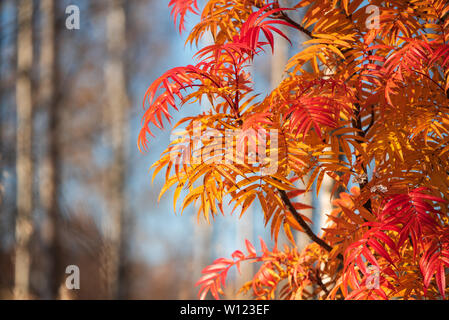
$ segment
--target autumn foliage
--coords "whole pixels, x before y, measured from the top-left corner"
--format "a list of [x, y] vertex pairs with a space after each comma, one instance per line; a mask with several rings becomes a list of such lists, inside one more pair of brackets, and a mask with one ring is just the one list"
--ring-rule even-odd
[[[139, 138], [139, 146], [146, 150], [148, 139], [155, 127], [163, 128], [174, 110], [187, 103], [210, 102], [211, 110], [182, 120], [177, 125], [184, 130], [154, 165], [156, 174], [166, 167], [164, 192], [173, 186], [176, 202], [184, 189], [187, 193], [181, 204], [182, 209], [196, 202], [199, 214], [208, 220], [230, 205], [242, 215], [256, 200], [262, 206], [265, 222], [276, 241], [280, 231], [285, 232], [292, 245], [269, 250], [262, 239], [260, 253], [247, 241], [245, 252], [235, 251], [229, 259], [221, 258], [203, 270], [203, 276], [198, 282], [202, 299], [209, 293], [219, 299], [229, 269], [242, 263], [259, 262], [260, 267], [253, 279], [241, 289], [259, 299], [444, 299], [448, 296], [447, 275], [449, 264], [449, 176], [449, 5], [446, 0], [304, 0], [289, 8], [283, 8], [274, 0], [209, 0], [201, 9], [197, 0], [171, 0], [169, 4], [181, 31], [185, 29], [186, 14], [200, 14], [200, 21], [188, 35], [187, 42], [198, 45], [203, 36], [211, 33], [214, 43], [199, 50], [196, 64], [169, 70], [149, 87], [144, 102], [146, 109]], [[262, 97], [255, 92], [248, 68], [256, 55], [269, 54], [274, 50], [274, 37], [294, 38], [303, 33], [308, 38], [302, 51], [296, 53], [288, 62], [284, 79], [275, 90]], [[324, 176], [329, 176], [335, 182], [332, 212], [326, 212], [329, 223], [319, 236], [313, 233], [305, 216], [300, 213], [309, 206], [297, 202], [297, 196], [310, 191], [314, 182], [319, 192]], [[266, 140], [267, 155], [277, 154], [276, 170], [266, 170], [272, 164], [258, 153], [258, 164], [248, 162], [254, 140], [256, 144]], [[206, 134], [195, 142], [195, 129], [224, 137], [231, 131], [247, 133], [242, 138], [238, 133], [227, 146]], [[304, 231], [313, 241], [301, 251], [297, 249], [291, 230]], [[373, 6], [379, 8], [378, 26], [369, 25]], [[303, 12], [302, 21], [296, 21], [291, 18], [293, 10]], [[238, 161], [231, 161], [226, 152], [230, 148], [236, 151]], [[295, 184], [306, 180], [306, 188], [300, 191]], [[275, 141], [269, 132], [278, 133]]]

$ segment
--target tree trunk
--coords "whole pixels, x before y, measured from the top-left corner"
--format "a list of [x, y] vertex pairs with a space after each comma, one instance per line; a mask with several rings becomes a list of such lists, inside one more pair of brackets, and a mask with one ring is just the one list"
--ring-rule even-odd
[[16, 161], [17, 183], [17, 204], [16, 237], [15, 272], [14, 295], [15, 299], [25, 299], [29, 298], [30, 258], [29, 243], [33, 230], [32, 216], [33, 204], [33, 174], [32, 149], [33, 125], [33, 112], [32, 89], [31, 72], [33, 61], [33, 46], [32, 29], [33, 1], [27, 0], [18, 0], [18, 7], [17, 62], [16, 98], [17, 108], [17, 157]]
[[[272, 90], [279, 86], [279, 85], [283, 79], [284, 71], [286, 65], [288, 60], [288, 52], [289, 44], [283, 37], [277, 36], [274, 44], [275, 50], [271, 60], [271, 88]], [[310, 243], [310, 239], [305, 233], [301, 232], [297, 232], [295, 238], [296, 243], [299, 249], [303, 249], [306, 245]], [[305, 204], [312, 206], [313, 199], [312, 192], [307, 193], [298, 197], [298, 201]], [[301, 210], [301, 214], [303, 214], [312, 220], [313, 214], [313, 209], [308, 209], [306, 210]], [[304, 184], [300, 182], [297, 185], [298, 189], [305, 189], [309, 179], [305, 179]], [[288, 28], [280, 28], [286, 34], [288, 34]], [[285, 5], [286, 7], [289, 5]]]
[[62, 258], [61, 239], [60, 232], [61, 227], [60, 222], [61, 218], [59, 198], [61, 179], [61, 163], [60, 140], [61, 133], [60, 122], [60, 110], [58, 100], [59, 69], [57, 56], [58, 50], [58, 39], [59, 31], [61, 26], [57, 25], [56, 16], [57, 9], [56, 0], [41, 0], [41, 6], [40, 8], [43, 18], [41, 45], [41, 58], [40, 99], [47, 112], [48, 117], [47, 138], [48, 148], [43, 163], [44, 168], [40, 187], [43, 206], [47, 214], [48, 224], [48, 232], [46, 239], [49, 245], [49, 259], [50, 265], [48, 275], [50, 298], [56, 300], [59, 296], [59, 290], [61, 285], [64, 272], [64, 268]]
[[[3, 103], [4, 86], [2, 74], [3, 74], [2, 70], [3, 64], [3, 41], [0, 40], [0, 204], [2, 203], [3, 193], [3, 169], [4, 165], [3, 146], [3, 138], [2, 140], [3, 134], [3, 117], [2, 110], [4, 110]], [[2, 15], [3, 7], [3, 2], [0, 2], [0, 39], [3, 39], [3, 35], [1, 31], [3, 27], [3, 13]]]
[[108, 193], [107, 198], [109, 206], [108, 221], [106, 229], [106, 246], [105, 250], [106, 260], [105, 270], [106, 274], [106, 286], [108, 297], [122, 299], [127, 297], [126, 286], [125, 254], [127, 234], [126, 229], [127, 222], [125, 218], [125, 195], [126, 145], [128, 130], [126, 112], [129, 102], [128, 102], [124, 61], [126, 46], [126, 21], [125, 2], [121, 0], [110, 0], [108, 4], [107, 23], [107, 39], [108, 55], [105, 72], [106, 78], [107, 108], [105, 112], [113, 154], [113, 161], [112, 166], [106, 175], [106, 180]]
[[[332, 178], [330, 178], [326, 173], [321, 184], [321, 187], [318, 199], [320, 212], [319, 217], [318, 225], [320, 231], [326, 227], [327, 215], [331, 213], [333, 206], [331, 200], [332, 192], [335, 183]], [[330, 75], [334, 73], [334, 70], [326, 67], [324, 71], [326, 80], [329, 77], [326, 75]], [[330, 148], [328, 148], [323, 151], [330, 151]]]
[[[191, 218], [192, 219], [193, 229], [192, 239], [193, 249], [191, 263], [191, 270], [190, 270], [192, 281], [191, 285], [192, 295], [188, 298], [195, 297], [198, 291], [193, 286], [201, 276], [201, 270], [210, 263], [212, 249], [213, 233], [213, 226], [207, 223], [202, 217], [198, 220], [196, 214], [193, 214]], [[198, 209], [196, 204], [194, 209]]]
[[322, 182], [320, 191], [318, 199], [319, 205], [319, 219], [318, 224], [319, 228], [319, 232], [326, 227], [327, 215], [329, 215], [333, 209], [331, 196], [334, 185], [334, 181], [329, 176], [325, 175]]
[[[245, 248], [245, 240], [249, 240], [253, 244], [254, 236], [254, 211], [252, 207], [248, 208], [243, 217], [236, 222], [236, 242], [238, 248]], [[255, 273], [255, 266], [251, 263], [246, 264], [242, 264], [240, 268], [241, 272], [235, 279], [234, 284], [234, 294], [235, 296], [231, 299], [246, 299], [250, 296], [236, 293], [242, 288], [245, 283], [253, 278]]]
[[[277, 35], [274, 40], [274, 46], [275, 50], [271, 58], [271, 88], [272, 90], [278, 87], [282, 80], [284, 74], [284, 70], [288, 60], [288, 42], [283, 38]], [[280, 30], [286, 34], [288, 33], [287, 28], [283, 28], [281, 25]]]

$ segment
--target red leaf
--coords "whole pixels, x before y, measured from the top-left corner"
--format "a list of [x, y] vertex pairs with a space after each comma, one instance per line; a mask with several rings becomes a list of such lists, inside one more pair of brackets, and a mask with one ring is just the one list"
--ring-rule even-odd
[[256, 256], [257, 254], [257, 253], [254, 247], [249, 240], [246, 239], [245, 241], [246, 247], [250, 256]]
[[174, 17], [174, 21], [176, 25], [179, 18], [179, 32], [181, 33], [185, 28], [184, 23], [185, 25], [185, 17], [188, 12], [195, 13], [193, 14], [198, 14], [198, 10], [197, 0], [171, 0], [169, 3], [169, 7], [173, 7], [171, 13], [171, 15]]

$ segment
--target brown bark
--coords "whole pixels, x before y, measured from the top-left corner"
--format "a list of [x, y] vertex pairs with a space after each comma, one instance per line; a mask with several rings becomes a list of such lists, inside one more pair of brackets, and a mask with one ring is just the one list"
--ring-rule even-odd
[[109, 139], [112, 147], [113, 159], [111, 168], [107, 171], [106, 180], [108, 193], [107, 198], [109, 207], [107, 227], [105, 231], [106, 241], [104, 270], [106, 279], [106, 287], [109, 298], [117, 298], [122, 299], [127, 297], [125, 254], [126, 248], [126, 228], [127, 220], [125, 214], [125, 196], [126, 144], [128, 131], [126, 113], [129, 104], [127, 94], [124, 57], [126, 48], [126, 21], [125, 2], [121, 0], [112, 0], [108, 2], [107, 25], [107, 40], [108, 54], [105, 73], [106, 78], [107, 108], [105, 112]]
[[49, 260], [50, 264], [49, 271], [47, 278], [49, 282], [50, 296], [53, 299], [57, 299], [59, 295], [59, 289], [61, 285], [64, 272], [64, 268], [62, 260], [61, 235], [60, 234], [61, 224], [60, 222], [61, 218], [59, 196], [61, 181], [61, 144], [59, 140], [61, 136], [60, 119], [60, 107], [58, 101], [58, 97], [59, 69], [57, 56], [58, 50], [58, 37], [61, 26], [57, 24], [56, 14], [57, 10], [57, 0], [41, 0], [41, 5], [40, 9], [43, 17], [42, 35], [41, 42], [41, 58], [40, 99], [47, 112], [48, 118], [47, 137], [48, 145], [43, 164], [44, 168], [40, 188], [43, 206], [47, 214], [48, 224], [48, 230], [47, 239], [49, 246]]
[[16, 248], [15, 259], [15, 270], [14, 297], [17, 299], [25, 299], [29, 298], [30, 258], [29, 243], [33, 230], [32, 214], [33, 208], [33, 174], [32, 149], [33, 127], [33, 112], [32, 89], [31, 73], [33, 58], [32, 22], [33, 10], [33, 1], [25, 0], [18, 0], [18, 7], [17, 62], [16, 98], [17, 108], [17, 155], [16, 162], [17, 184]]
[[[2, 135], [3, 131], [2, 128], [3, 123], [2, 122], [3, 120], [2, 115], [0, 110], [0, 204], [2, 201], [2, 196], [3, 168], [4, 164], [3, 151]], [[3, 103], [4, 85], [3, 80], [2, 73], [0, 72], [0, 107]], [[3, 49], [3, 45], [2, 47], [3, 41], [0, 41], [0, 71], [1, 69], [3, 65], [3, 53], [2, 55]], [[3, 16], [4, 15], [0, 14], [0, 30], [2, 30], [3, 26]], [[3, 2], [0, 2], [0, 13], [2, 12], [3, 4]], [[0, 34], [0, 40], [2, 37], [0, 32]]]

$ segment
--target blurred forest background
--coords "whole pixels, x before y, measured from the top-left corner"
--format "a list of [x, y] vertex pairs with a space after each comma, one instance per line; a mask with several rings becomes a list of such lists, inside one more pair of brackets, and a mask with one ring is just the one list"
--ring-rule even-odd
[[[150, 152], [141, 155], [137, 147], [137, 137], [143, 112], [142, 101], [147, 87], [167, 69], [192, 63], [195, 48], [184, 46], [186, 35], [180, 35], [174, 26], [166, 0], [0, 0], [0, 299], [196, 299], [197, 291], [194, 285], [202, 269], [218, 257], [229, 256], [235, 249], [242, 249], [246, 238], [256, 243], [261, 236], [272, 245], [260, 208], [254, 207], [240, 220], [238, 214], [221, 216], [211, 225], [203, 221], [198, 222], [192, 210], [175, 215], [170, 193], [157, 202], [162, 175], [151, 184], [151, 174], [148, 170], [169, 143], [170, 131], [159, 131], [151, 141]], [[253, 75], [256, 89], [264, 95], [280, 82], [287, 58], [300, 47], [303, 40], [299, 33], [291, 46], [281, 39], [276, 39], [276, 53], [256, 59]], [[325, 213], [329, 211], [329, 195], [323, 190], [319, 200], [310, 195], [302, 202], [313, 203], [316, 208], [307, 213], [313, 218], [315, 231], [319, 231]], [[255, 266], [245, 266], [242, 278], [230, 273], [229, 298], [242, 298], [235, 295], [237, 288], [254, 273]], [[67, 265], [77, 265], [80, 270], [80, 290], [68, 290], [65, 285]], [[66, 27], [68, 5], [76, 5], [80, 10], [80, 29], [70, 30]], [[204, 106], [186, 105], [176, 116], [175, 120], [201, 111]], [[298, 246], [304, 245], [308, 240], [298, 233]], [[187, 27], [192, 26], [199, 17], [189, 16]], [[322, 188], [329, 193], [332, 187], [325, 181]]]

